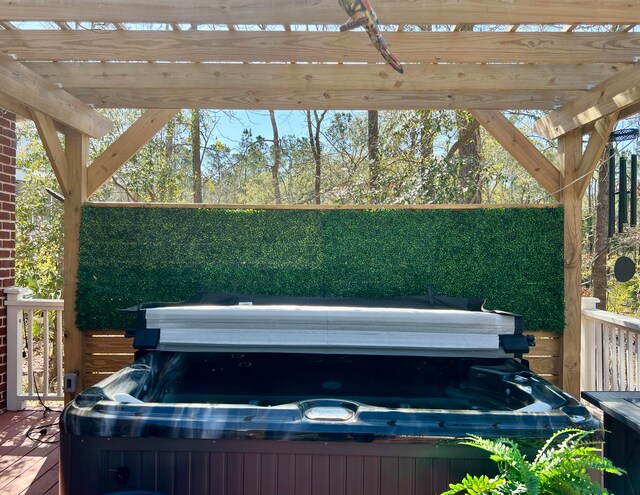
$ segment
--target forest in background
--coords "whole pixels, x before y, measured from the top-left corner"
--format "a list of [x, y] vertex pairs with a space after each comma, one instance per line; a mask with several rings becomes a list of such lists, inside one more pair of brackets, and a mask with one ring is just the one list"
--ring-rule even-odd
[[[269, 112], [261, 117], [269, 124], [258, 132], [242, 112], [197, 110], [183, 110], [93, 196], [94, 201], [241, 204], [455, 204], [459, 203], [522, 204], [554, 203], [552, 199], [518, 163], [465, 111], [305, 111]], [[62, 286], [62, 204], [56, 180], [33, 124], [27, 121], [18, 122], [18, 192], [16, 202], [16, 284], [30, 288], [39, 297], [60, 297]], [[614, 261], [623, 254], [637, 261], [640, 233], [634, 227], [603, 242], [596, 218], [602, 211], [603, 192], [607, 183], [607, 166], [599, 168], [584, 197], [583, 287], [585, 296], [593, 293], [593, 267], [605, 286], [595, 291], [606, 291], [607, 310], [636, 315], [640, 309], [640, 284], [637, 274], [627, 283], [616, 282], [611, 275]], [[90, 158], [100, 155], [142, 112], [120, 109], [103, 111], [114, 123], [114, 131], [100, 140], [91, 140]], [[533, 134], [532, 125], [539, 113], [514, 112], [507, 115], [553, 163], [557, 163], [556, 144]], [[299, 124], [298, 132], [283, 132], [285, 119]], [[635, 143], [617, 148], [627, 154], [636, 149]], [[621, 123], [617, 126], [638, 127], [638, 119]]]

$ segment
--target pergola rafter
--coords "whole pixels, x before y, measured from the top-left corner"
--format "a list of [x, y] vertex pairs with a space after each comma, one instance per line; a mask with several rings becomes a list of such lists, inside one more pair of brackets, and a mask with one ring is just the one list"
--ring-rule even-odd
[[[567, 323], [563, 340], [562, 386], [574, 394], [579, 392], [581, 198], [615, 121], [640, 111], [637, 62], [640, 56], [640, 9], [634, 0], [375, 0], [375, 7], [388, 45], [406, 69], [401, 76], [385, 65], [364, 31], [339, 32], [337, 27], [347, 19], [337, 0], [153, 0], [0, 0], [0, 106], [35, 120], [65, 196], [65, 311], [66, 317], [65, 368], [83, 370], [83, 335], [75, 329], [74, 308], [81, 205], [177, 111], [171, 108], [282, 109], [462, 109], [471, 111], [482, 125], [511, 153], [551, 196], [565, 205], [565, 300]], [[102, 155], [89, 165], [87, 136], [100, 136], [109, 130], [109, 123], [89, 106], [150, 109]], [[503, 110], [553, 110], [538, 123], [538, 130], [551, 139], [559, 138], [559, 163], [556, 167], [502, 114]], [[582, 136], [592, 132], [586, 151], [582, 151]], [[64, 149], [57, 132], [66, 134]]]
[[[47, 0], [1, 0], [0, 5], [0, 19], [23, 21], [76, 20], [102, 22], [137, 22], [223, 24], [338, 24], [344, 22], [345, 14], [334, 0], [318, 0], [311, 2], [296, 0], [251, 0], [244, 2], [235, 2], [231, 0], [182, 0], [179, 4], [172, 0], [155, 0], [151, 5], [145, 0]], [[640, 15], [636, 3], [628, 0], [536, 0], [512, 0], [508, 3], [501, 0], [396, 0], [386, 2], [380, 1], [375, 5], [376, 11], [383, 21], [390, 24], [453, 24], [621, 24], [640, 23]]]
[[[18, 61], [97, 61], [216, 62], [335, 62], [377, 63], [381, 61], [379, 54], [372, 49], [368, 36], [362, 32], [224, 30], [177, 30], [172, 30], [34, 30], [13, 30], [0, 32], [0, 51], [12, 53]], [[384, 33], [386, 41], [403, 63], [466, 63], [565, 64], [573, 66], [577, 64], [607, 64], [632, 63], [640, 51], [640, 32], [586, 32], [570, 33], [548, 32], [479, 32], [405, 31]]]

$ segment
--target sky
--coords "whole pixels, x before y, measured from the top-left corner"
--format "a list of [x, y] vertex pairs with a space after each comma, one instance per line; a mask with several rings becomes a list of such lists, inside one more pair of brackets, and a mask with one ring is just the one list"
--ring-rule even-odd
[[[238, 110], [231, 112], [215, 112], [219, 118], [215, 133], [216, 138], [228, 145], [235, 144], [240, 141], [242, 131], [246, 128], [250, 128], [254, 137], [259, 135], [267, 139], [272, 138], [273, 132], [268, 111], [257, 111]], [[276, 111], [275, 114], [280, 136], [291, 135], [303, 137], [308, 135], [307, 125], [304, 111]]]

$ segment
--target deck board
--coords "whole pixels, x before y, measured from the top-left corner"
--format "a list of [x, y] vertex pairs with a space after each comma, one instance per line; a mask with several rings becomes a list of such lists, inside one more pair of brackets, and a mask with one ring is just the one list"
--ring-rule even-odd
[[[60, 412], [56, 411], [43, 416], [43, 410], [28, 410], [17, 412], [6, 412], [0, 415], [0, 492], [4, 495], [41, 495], [58, 492], [58, 465], [59, 443], [44, 443], [38, 440], [45, 440], [51, 442], [56, 442], [59, 438], [57, 423]], [[26, 437], [31, 428], [43, 427], [48, 424], [46, 434], [41, 435], [37, 430], [32, 431], [31, 438]]]

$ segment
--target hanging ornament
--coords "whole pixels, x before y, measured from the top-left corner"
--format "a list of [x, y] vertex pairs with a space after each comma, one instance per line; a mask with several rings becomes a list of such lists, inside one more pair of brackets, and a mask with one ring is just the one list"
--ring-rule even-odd
[[403, 73], [403, 68], [399, 61], [390, 51], [381, 32], [379, 23], [376, 14], [368, 0], [338, 0], [340, 4], [349, 16], [350, 20], [340, 27], [340, 31], [347, 31], [355, 29], [359, 27], [364, 27], [374, 45], [388, 64], [392, 66], [398, 73]]
[[626, 282], [630, 280], [635, 274], [636, 270], [636, 265], [629, 257], [623, 256], [617, 259], [615, 263], [614, 270], [614, 275], [617, 281], [622, 282]]

